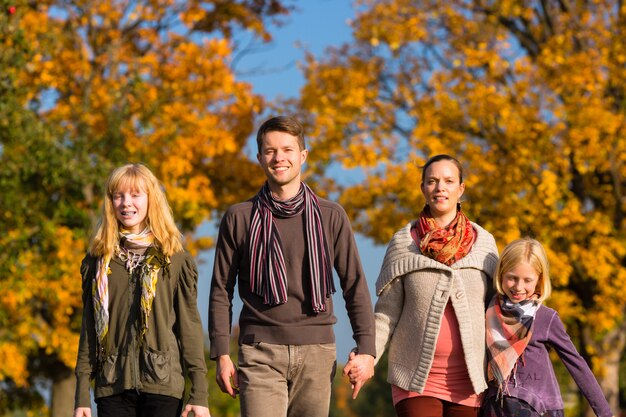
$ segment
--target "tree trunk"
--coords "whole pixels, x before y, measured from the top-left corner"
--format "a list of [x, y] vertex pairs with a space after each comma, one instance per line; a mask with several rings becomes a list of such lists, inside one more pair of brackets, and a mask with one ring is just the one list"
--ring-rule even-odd
[[[598, 351], [598, 356], [602, 358], [603, 374], [596, 374], [596, 377], [613, 413], [614, 416], [620, 416], [619, 399], [619, 368], [621, 355], [626, 345], [626, 335], [622, 325], [620, 328], [616, 329], [608, 334], [600, 344], [606, 348]], [[585, 399], [581, 409], [585, 410], [584, 417], [594, 417], [595, 414]]]
[[51, 393], [51, 398], [50, 417], [68, 417], [73, 415], [74, 407], [75, 381], [74, 373], [69, 368], [65, 368], [61, 371], [53, 378]]

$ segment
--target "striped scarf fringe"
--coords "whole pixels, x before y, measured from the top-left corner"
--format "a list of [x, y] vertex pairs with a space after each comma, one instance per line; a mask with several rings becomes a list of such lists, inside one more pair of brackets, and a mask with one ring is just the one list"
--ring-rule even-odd
[[335, 292], [329, 252], [323, 228], [321, 213], [317, 197], [307, 185], [302, 183], [297, 195], [286, 201], [280, 201], [273, 198], [267, 181], [254, 199], [250, 232], [250, 286], [253, 293], [263, 297], [265, 305], [278, 305], [287, 302], [287, 280], [285, 262], [280, 235], [274, 221], [274, 216], [286, 218], [297, 216], [304, 212], [310, 277], [310, 286], [313, 311], [317, 313], [326, 311], [326, 298]]

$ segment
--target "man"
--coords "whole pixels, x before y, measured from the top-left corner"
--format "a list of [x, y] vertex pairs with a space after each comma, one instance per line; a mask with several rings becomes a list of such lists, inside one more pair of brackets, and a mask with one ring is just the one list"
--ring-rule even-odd
[[[331, 326], [335, 323], [331, 294], [335, 291], [332, 272], [333, 266], [338, 275], [357, 347], [352, 364], [372, 370], [375, 351], [374, 316], [369, 293], [349, 221], [345, 212], [338, 204], [318, 197], [301, 180], [301, 168], [307, 157], [303, 129], [298, 121], [290, 117], [275, 117], [266, 121], [257, 132], [258, 160], [268, 179], [256, 196], [245, 202], [232, 206], [222, 219], [217, 243], [209, 306], [209, 327], [211, 358], [216, 360], [218, 386], [234, 398], [239, 392], [242, 416], [267, 417], [286, 416], [328, 417], [331, 385], [336, 368], [334, 334]], [[240, 318], [238, 371], [228, 355], [232, 313], [232, 298], [237, 279], [239, 295], [244, 303]], [[353, 384], [353, 399], [357, 395], [363, 383], [361, 379]]]

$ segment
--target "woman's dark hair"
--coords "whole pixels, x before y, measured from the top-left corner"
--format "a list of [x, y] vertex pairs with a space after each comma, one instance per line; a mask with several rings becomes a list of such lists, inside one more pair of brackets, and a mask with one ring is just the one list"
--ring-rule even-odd
[[423, 185], [426, 171], [429, 166], [436, 162], [443, 161], [448, 161], [453, 163], [457, 168], [459, 172], [459, 179], [460, 179], [459, 183], [463, 183], [463, 169], [461, 163], [455, 158], [449, 155], [445, 154], [441, 154], [431, 157], [422, 167], [422, 177], [421, 182]]

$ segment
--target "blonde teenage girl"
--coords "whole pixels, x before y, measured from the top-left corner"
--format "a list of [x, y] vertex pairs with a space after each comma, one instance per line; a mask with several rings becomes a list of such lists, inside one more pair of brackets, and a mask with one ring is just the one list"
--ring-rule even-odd
[[[161, 185], [149, 169], [139, 164], [129, 164], [114, 170], [106, 182], [102, 214], [81, 267], [84, 308], [76, 369], [77, 382], [74, 417], [91, 417], [90, 380], [95, 380], [95, 399], [99, 417], [130, 417], [141, 416], [172, 417], [185, 416], [192, 410], [196, 417], [209, 417], [202, 327], [196, 303], [197, 270], [193, 258], [183, 250], [180, 233], [175, 224]], [[186, 372], [191, 381], [189, 404], [182, 410]]]
[[542, 304], [551, 294], [551, 285], [547, 257], [542, 245], [534, 239], [526, 238], [511, 242], [503, 251], [494, 278], [497, 293], [490, 302], [486, 315], [486, 338], [489, 358], [488, 371], [490, 387], [486, 396], [483, 412], [483, 417], [514, 417], [518, 416], [533, 417], [543, 416], [564, 417], [564, 406], [555, 374], [550, 359], [548, 350], [553, 349], [559, 356], [598, 417], [610, 417], [612, 413], [602, 391], [587, 364], [575, 349], [556, 311]]

